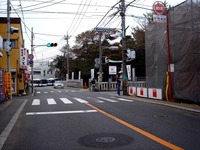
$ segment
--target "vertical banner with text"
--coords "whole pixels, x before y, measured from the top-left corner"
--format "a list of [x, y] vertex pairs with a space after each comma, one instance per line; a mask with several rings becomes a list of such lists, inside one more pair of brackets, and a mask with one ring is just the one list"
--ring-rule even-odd
[[7, 92], [4, 93], [7, 93], [8, 95], [12, 95], [12, 86], [11, 82], [12, 84], [11, 79], [11, 72], [5, 72], [4, 76], [5, 74], [4, 79], [5, 87]]
[[28, 58], [27, 60], [28, 54], [27, 53], [27, 49], [23, 48], [21, 48], [20, 51], [20, 68], [23, 69], [27, 69], [27, 62]]

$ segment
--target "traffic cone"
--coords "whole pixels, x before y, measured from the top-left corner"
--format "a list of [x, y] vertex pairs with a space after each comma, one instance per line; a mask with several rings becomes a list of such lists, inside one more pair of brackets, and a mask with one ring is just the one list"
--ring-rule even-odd
[[84, 85], [84, 89], [87, 89], [87, 85], [85, 81]]

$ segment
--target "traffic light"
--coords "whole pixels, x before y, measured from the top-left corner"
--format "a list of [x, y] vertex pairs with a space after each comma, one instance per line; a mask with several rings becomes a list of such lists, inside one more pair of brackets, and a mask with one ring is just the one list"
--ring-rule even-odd
[[13, 44], [9, 41], [6, 41], [5, 44], [5, 49], [6, 51], [10, 51], [12, 49], [12, 45], [10, 44]]
[[120, 35], [121, 34], [109, 34], [105, 36], [106, 39], [113, 40], [117, 39]]
[[49, 43], [48, 42], [47, 47], [56, 47], [57, 45], [57, 43]]
[[18, 33], [19, 29], [14, 27], [12, 27], [11, 26], [10, 31], [11, 34]]

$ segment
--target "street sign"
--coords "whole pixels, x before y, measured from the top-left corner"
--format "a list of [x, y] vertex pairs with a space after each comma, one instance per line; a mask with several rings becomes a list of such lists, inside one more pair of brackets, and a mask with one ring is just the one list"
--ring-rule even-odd
[[29, 54], [28, 57], [30, 60], [33, 60], [34, 56], [33, 54]]
[[29, 60], [30, 67], [33, 67], [33, 60]]
[[154, 12], [159, 15], [162, 15], [163, 14], [165, 10], [165, 6], [163, 2], [157, 1], [155, 3], [154, 1], [153, 8]]

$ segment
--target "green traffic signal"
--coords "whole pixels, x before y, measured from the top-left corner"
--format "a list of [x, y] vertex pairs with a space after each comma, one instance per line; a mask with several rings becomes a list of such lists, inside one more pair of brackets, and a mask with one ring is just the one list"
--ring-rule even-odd
[[49, 43], [48, 42], [47, 47], [56, 47], [57, 45], [57, 43]]

